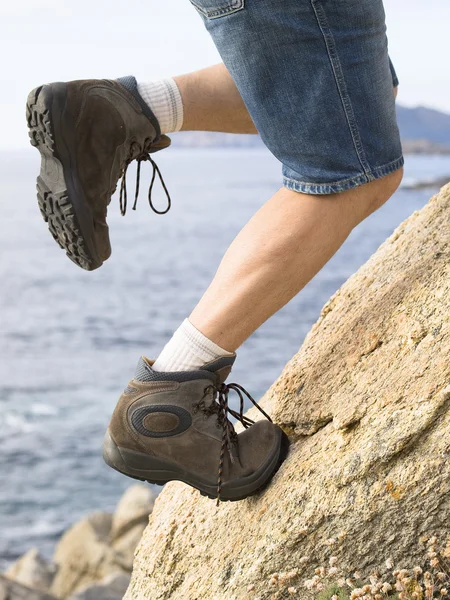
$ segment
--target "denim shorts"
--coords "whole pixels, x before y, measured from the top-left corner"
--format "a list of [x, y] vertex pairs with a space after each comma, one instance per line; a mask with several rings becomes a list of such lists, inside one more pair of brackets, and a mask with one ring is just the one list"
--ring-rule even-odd
[[328, 194], [347, 190], [387, 175], [401, 168], [404, 162], [397, 123], [393, 87], [399, 84], [388, 54], [384, 7], [381, 0], [190, 0], [199, 13], [240, 93], [252, 119], [265, 145], [282, 164], [283, 185], [291, 190], [312, 194]]

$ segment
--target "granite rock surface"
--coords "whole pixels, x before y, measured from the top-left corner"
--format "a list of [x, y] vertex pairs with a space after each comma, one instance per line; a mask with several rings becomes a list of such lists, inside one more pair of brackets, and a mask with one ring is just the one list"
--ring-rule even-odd
[[[328, 539], [340, 539], [333, 552], [344, 570], [368, 573], [382, 564], [389, 555], [395, 563], [412, 566], [424, 557], [418, 539], [425, 534], [438, 534], [441, 540], [450, 534], [450, 184], [404, 221], [355, 274], [331, 297], [297, 353], [262, 400], [262, 405], [288, 434], [291, 441], [290, 453], [268, 488], [243, 502], [216, 504], [182, 483], [169, 483], [157, 499], [147, 528], [136, 552], [132, 581], [123, 600], [252, 600], [274, 600], [288, 597], [294, 588], [298, 599], [310, 597], [302, 585], [329, 556]], [[291, 572], [290, 582], [275, 581], [272, 573]], [[254, 409], [249, 415], [260, 418]]]

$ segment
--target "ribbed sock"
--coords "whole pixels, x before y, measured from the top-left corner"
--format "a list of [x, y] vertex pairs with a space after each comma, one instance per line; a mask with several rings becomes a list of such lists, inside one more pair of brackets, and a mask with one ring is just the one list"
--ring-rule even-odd
[[173, 336], [166, 345], [152, 367], [156, 371], [166, 372], [195, 370], [200, 368], [205, 364], [224, 356], [233, 356], [234, 353], [228, 352], [210, 340], [194, 327], [187, 318], [175, 332]]
[[139, 93], [155, 115], [159, 123], [162, 134], [179, 131], [183, 123], [183, 107], [181, 95], [178, 87], [174, 79], [170, 78], [166, 78], [152, 82], [137, 83]]

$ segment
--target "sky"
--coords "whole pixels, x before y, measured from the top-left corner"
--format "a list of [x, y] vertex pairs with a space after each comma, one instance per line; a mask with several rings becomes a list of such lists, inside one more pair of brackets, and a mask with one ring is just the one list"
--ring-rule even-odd
[[[220, 58], [198, 14], [188, 0], [13, 0], [2, 0], [0, 7], [0, 54], [2, 58], [2, 70], [0, 102], [2, 121], [0, 148], [4, 149], [28, 147], [24, 108], [28, 91], [43, 83], [85, 78], [116, 78], [131, 73], [139, 80], [150, 80], [184, 73], [219, 62]], [[450, 112], [450, 69], [447, 63], [448, 51], [448, 29], [450, 25], [450, 0], [385, 0], [390, 54], [400, 79], [399, 102], [409, 106], [423, 105]]]

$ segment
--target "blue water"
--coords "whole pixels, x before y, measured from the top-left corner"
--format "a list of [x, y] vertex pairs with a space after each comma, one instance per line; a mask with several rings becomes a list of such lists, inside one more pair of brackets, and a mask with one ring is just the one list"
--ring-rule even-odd
[[[187, 316], [210, 281], [228, 244], [251, 215], [280, 185], [280, 164], [265, 150], [170, 150], [156, 155], [173, 199], [173, 210], [166, 216], [157, 216], [147, 207], [144, 186], [137, 212], [130, 211], [124, 219], [119, 215], [117, 199], [113, 199], [109, 220], [114, 254], [101, 269], [88, 274], [71, 263], [51, 238], [36, 206], [34, 186], [39, 163], [38, 153], [32, 149], [18, 153], [0, 155], [0, 284], [0, 569], [33, 545], [50, 556], [55, 542], [64, 529], [88, 511], [113, 508], [130, 481], [105, 467], [100, 455], [102, 437], [119, 394], [132, 375], [140, 353], [154, 358], [177, 326]], [[400, 222], [427, 202], [434, 189], [417, 191], [401, 190], [383, 207], [354, 230], [340, 250], [297, 297], [253, 335], [240, 350], [232, 380], [242, 383], [255, 397], [260, 397], [281, 371], [288, 359], [297, 351], [324, 303], [359, 266], [363, 264]], [[449, 157], [423, 157], [407, 157], [405, 181], [427, 180], [450, 173]]]

